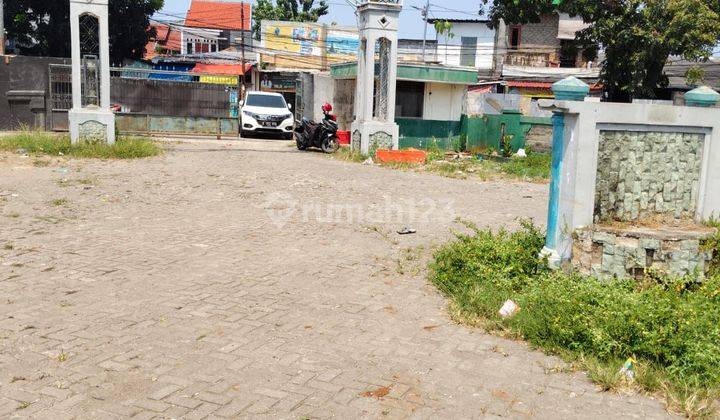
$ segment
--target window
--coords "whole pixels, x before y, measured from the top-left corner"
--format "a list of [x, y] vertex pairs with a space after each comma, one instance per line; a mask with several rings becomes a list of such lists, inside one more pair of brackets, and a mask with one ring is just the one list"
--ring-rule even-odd
[[572, 68], [577, 67], [579, 48], [577, 43], [573, 40], [561, 40], [560, 59], [560, 67], [568, 68]]
[[247, 95], [246, 105], [251, 106], [263, 107], [272, 108], [283, 108], [287, 109], [287, 105], [284, 98], [279, 95], [270, 95], [252, 94], [253, 93]]
[[520, 47], [521, 41], [521, 26], [517, 25], [511, 27], [510, 36], [510, 48], [513, 49], [517, 49]]
[[460, 65], [463, 66], [475, 67], [476, 63], [477, 47], [478, 41], [477, 37], [461, 37], [461, 50]]
[[396, 106], [395, 110], [396, 118], [423, 118], [424, 101], [425, 83], [421, 82], [403, 81], [397, 81], [396, 88]]

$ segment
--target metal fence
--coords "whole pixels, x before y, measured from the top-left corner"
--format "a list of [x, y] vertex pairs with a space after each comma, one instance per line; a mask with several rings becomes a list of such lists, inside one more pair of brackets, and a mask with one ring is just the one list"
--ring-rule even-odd
[[[117, 124], [120, 131], [147, 133], [236, 135], [238, 130], [238, 76], [170, 71], [126, 67], [111, 69], [111, 103], [117, 114]], [[52, 64], [49, 68], [49, 95], [50, 129], [58, 131], [68, 130], [68, 112], [72, 107], [72, 66]]]
[[112, 68], [111, 73], [111, 102], [120, 112], [183, 117], [237, 118], [238, 106], [238, 76], [206, 74], [131, 68]]
[[63, 131], [68, 129], [68, 112], [72, 107], [72, 69], [70, 65], [56, 64], [49, 64], [49, 108], [50, 112], [49, 119], [49, 126], [52, 130], [59, 131]]

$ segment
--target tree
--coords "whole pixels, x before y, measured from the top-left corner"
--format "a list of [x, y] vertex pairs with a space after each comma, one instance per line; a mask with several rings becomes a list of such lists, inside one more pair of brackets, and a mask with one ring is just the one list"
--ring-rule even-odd
[[275, 20], [305, 22], [317, 22], [320, 17], [328, 14], [329, 7], [326, 0], [319, 0], [317, 7], [314, 0], [275, 0], [258, 0], [254, 7], [253, 16], [254, 21], [252, 30], [254, 35], [257, 40], [261, 40], [261, 20]]
[[[69, 12], [69, 0], [5, 0], [5, 24], [8, 38], [17, 40], [21, 54], [28, 55], [67, 57], [71, 56]], [[164, 0], [110, 0], [109, 6], [110, 57], [112, 64], [120, 64], [124, 58], [142, 58], [144, 48], [149, 38], [156, 35], [153, 29], [149, 29], [150, 17], [163, 7]]]
[[448, 48], [449, 40], [455, 37], [455, 35], [452, 31], [453, 27], [452, 23], [446, 20], [436, 20], [434, 23], [434, 27], [438, 36], [445, 36], [445, 60], [447, 63], [448, 57]]
[[[584, 48], [601, 47], [606, 55], [599, 75], [609, 101], [628, 102], [635, 98], [654, 98], [656, 88], [667, 86], [667, 78], [662, 71], [670, 56], [676, 56], [692, 61], [704, 61], [710, 56], [720, 37], [720, 2], [713, 0], [547, 0], [494, 0], [489, 9], [491, 25], [496, 26], [502, 18], [506, 23], [521, 24], [539, 21], [542, 15], [560, 11], [581, 17], [590, 24], [588, 28], [578, 33], [578, 40]], [[491, 0], [481, 0], [486, 6]]]

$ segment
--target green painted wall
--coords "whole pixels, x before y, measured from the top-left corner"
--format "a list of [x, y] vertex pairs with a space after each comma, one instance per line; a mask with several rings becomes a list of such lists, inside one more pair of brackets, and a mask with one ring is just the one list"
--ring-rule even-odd
[[396, 119], [400, 129], [400, 147], [424, 149], [434, 144], [443, 149], [451, 150], [456, 148], [462, 136], [466, 136], [467, 150], [492, 148], [499, 149], [502, 128], [504, 123], [506, 135], [514, 136], [511, 142], [514, 151], [525, 147], [526, 135], [534, 125], [543, 125], [552, 126], [550, 118], [534, 117], [526, 117], [514, 110], [507, 110], [499, 115], [486, 115], [482, 117], [470, 117], [463, 115], [460, 121], [440, 121], [416, 119]]
[[453, 141], [457, 141], [462, 133], [462, 125], [461, 121], [445, 121], [429, 120], [410, 118], [399, 118], [395, 120], [399, 127], [400, 135], [400, 148], [408, 148], [425, 149], [430, 146], [435, 145], [442, 149], [453, 149]]

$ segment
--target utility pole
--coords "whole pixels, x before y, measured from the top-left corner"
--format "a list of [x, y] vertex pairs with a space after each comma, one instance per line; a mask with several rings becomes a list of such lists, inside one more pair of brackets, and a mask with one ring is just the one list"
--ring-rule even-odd
[[0, 0], [0, 55], [5, 55], [5, 40], [4, 19], [4, 10], [3, 8], [4, 0]]
[[427, 38], [428, 20], [430, 5], [430, 0], [427, 0], [426, 6], [421, 11], [421, 15], [422, 15], [425, 22], [422, 53], [423, 62], [427, 61], [426, 60], [426, 44]]
[[245, 47], [246, 37], [247, 31], [245, 25], [245, 3], [241, 3], [241, 26], [243, 29], [241, 33], [242, 40], [241, 45], [241, 63], [242, 77], [240, 96], [240, 100], [244, 100], [245, 96], [246, 86], [245, 82], [246, 78], [245, 53]]

